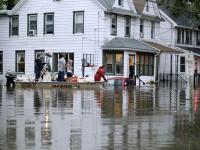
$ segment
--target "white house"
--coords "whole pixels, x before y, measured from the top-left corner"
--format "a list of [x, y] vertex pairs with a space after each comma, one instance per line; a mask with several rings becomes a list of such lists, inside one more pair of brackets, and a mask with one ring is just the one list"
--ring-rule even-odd
[[[171, 70], [172, 74], [177, 74], [187, 80], [191, 78], [194, 74], [196, 69], [196, 73], [200, 73], [200, 25], [199, 27], [196, 21], [195, 23], [192, 19], [191, 14], [187, 12], [184, 14], [180, 16], [173, 16], [170, 12], [170, 11], [169, 7], [164, 6], [160, 6], [160, 12], [164, 21], [161, 22], [160, 27], [162, 31], [160, 35], [160, 40], [166, 44], [166, 45], [170, 45], [170, 46], [183, 51], [184, 52], [183, 54], [163, 55], [161, 57], [160, 68], [161, 68], [160, 72], [164, 74], [169, 74]], [[172, 62], [174, 67], [170, 70], [170, 64], [165, 62], [168, 62], [172, 57]]]
[[19, 74], [34, 74], [34, 61], [38, 53], [50, 53], [52, 56], [49, 61], [51, 66], [51, 72], [58, 72], [58, 60], [63, 52], [67, 55], [66, 60], [73, 59], [73, 73], [79, 76], [86, 75], [93, 76], [99, 65], [105, 65], [106, 76], [129, 76], [129, 66], [132, 65], [135, 67], [134, 74], [140, 76], [143, 81], [147, 82], [151, 80], [155, 80], [155, 67], [156, 61], [155, 57], [159, 50], [141, 41], [140, 38], [150, 39], [153, 38], [158, 39], [160, 16], [156, 3], [143, 1], [143, 15], [139, 14], [137, 9], [137, 4], [140, 0], [87, 0], [81, 1], [75, 0], [71, 1], [61, 0], [45, 0], [41, 1], [31, 0], [20, 0], [16, 6], [11, 11], [0, 11], [0, 71], [3, 75], [7, 70], [15, 71]]

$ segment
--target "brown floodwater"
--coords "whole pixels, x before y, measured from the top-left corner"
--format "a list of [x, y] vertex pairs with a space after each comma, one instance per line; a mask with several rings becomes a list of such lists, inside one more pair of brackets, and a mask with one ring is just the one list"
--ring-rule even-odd
[[200, 149], [200, 89], [193, 89], [187, 85], [175, 85], [161, 84], [157, 86], [147, 86], [122, 89], [118, 87], [105, 87], [93, 90], [65, 89], [34, 89], [8, 88], [0, 81], [0, 150], [191, 150]]

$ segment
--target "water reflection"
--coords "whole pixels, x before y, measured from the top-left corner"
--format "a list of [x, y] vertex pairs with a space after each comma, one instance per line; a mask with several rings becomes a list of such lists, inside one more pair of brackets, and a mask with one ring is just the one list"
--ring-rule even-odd
[[200, 93], [200, 89], [190, 89], [189, 86], [165, 85], [160, 84], [159, 86], [139, 87], [125, 89], [115, 88], [104, 88], [97, 90], [83, 90], [61, 89], [11, 89], [1, 86], [0, 115], [0, 149], [18, 149], [22, 150], [33, 149], [56, 149], [63, 150], [67, 149], [76, 150], [93, 150], [122, 149], [126, 150], [131, 149], [141, 150], [146, 149], [197, 149], [200, 145], [198, 140], [200, 133], [200, 111], [199, 107]]

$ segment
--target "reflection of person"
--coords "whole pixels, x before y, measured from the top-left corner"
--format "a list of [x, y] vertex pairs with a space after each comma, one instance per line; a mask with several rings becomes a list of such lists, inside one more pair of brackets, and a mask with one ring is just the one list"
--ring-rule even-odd
[[100, 66], [97, 71], [94, 77], [95, 81], [100, 81], [102, 76], [102, 78], [103, 78], [106, 83], [107, 81], [105, 77], [105, 73], [104, 66]]
[[64, 77], [66, 69], [66, 65], [65, 54], [62, 54], [62, 57], [59, 59], [58, 64], [58, 81], [64, 81]]
[[72, 69], [73, 69], [72, 64], [72, 60], [70, 58], [67, 62], [67, 77], [72, 77], [73, 76]]
[[43, 79], [43, 76], [41, 76], [41, 70], [42, 70], [45, 63], [43, 63], [41, 59], [42, 59], [43, 55], [42, 57], [42, 54], [38, 54], [36, 59], [35, 60], [35, 81], [38, 81], [40, 77], [40, 75]]

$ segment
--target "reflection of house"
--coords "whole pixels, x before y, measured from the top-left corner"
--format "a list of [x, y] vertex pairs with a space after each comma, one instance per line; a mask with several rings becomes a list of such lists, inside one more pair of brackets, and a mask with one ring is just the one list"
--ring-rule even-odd
[[[162, 70], [161, 74], [162, 73], [168, 73], [172, 72], [174, 74], [178, 74], [186, 77], [186, 79], [194, 74], [195, 66], [195, 62], [197, 65], [197, 72], [200, 72], [200, 57], [199, 59], [200, 53], [200, 29], [197, 22], [195, 22], [192, 18], [191, 14], [187, 12], [181, 16], [173, 16], [170, 12], [170, 7], [162, 6], [160, 6], [160, 10], [162, 17], [164, 20], [161, 24], [160, 29], [162, 29], [162, 33], [160, 34], [160, 38], [166, 45], [170, 45], [170, 46], [183, 51], [185, 53], [183, 54], [179, 54], [178, 56], [175, 54], [162, 56], [161, 60], [160, 68], [166, 68], [166, 70]], [[166, 62], [172, 58], [173, 66], [176, 64], [175, 66], [171, 71], [169, 65]]]
[[[135, 65], [135, 75], [139, 75], [145, 81], [154, 80], [155, 76], [155, 54], [160, 51], [138, 40], [138, 38], [153, 39], [157, 39], [158, 37], [160, 20], [161, 18], [156, 3], [148, 1], [140, 4], [141, 0], [125, 0], [85, 0], [81, 2], [77, 0], [71, 1], [49, 1], [35, 2], [32, 0], [20, 0], [18, 4], [11, 11], [0, 11], [0, 27], [1, 31], [0, 40], [0, 56], [3, 56], [3, 63], [0, 72], [4, 73], [8, 70], [14, 70], [19, 73], [26, 74], [34, 74], [34, 62], [35, 56], [39, 53], [51, 53], [52, 55], [50, 61], [52, 68], [52, 72], [58, 72], [58, 60], [61, 56], [61, 53], [67, 53], [66, 60], [72, 59], [74, 64], [74, 74], [81, 76], [82, 64], [81, 60], [88, 59], [87, 62], [92, 63], [85, 68], [85, 75], [93, 75], [96, 68], [100, 65], [105, 64], [107, 76], [129, 76], [129, 65]], [[25, 62], [22, 69], [18, 58], [24, 56]], [[87, 58], [83, 58], [83, 54], [92, 54]], [[121, 42], [116, 44], [112, 42]]]

